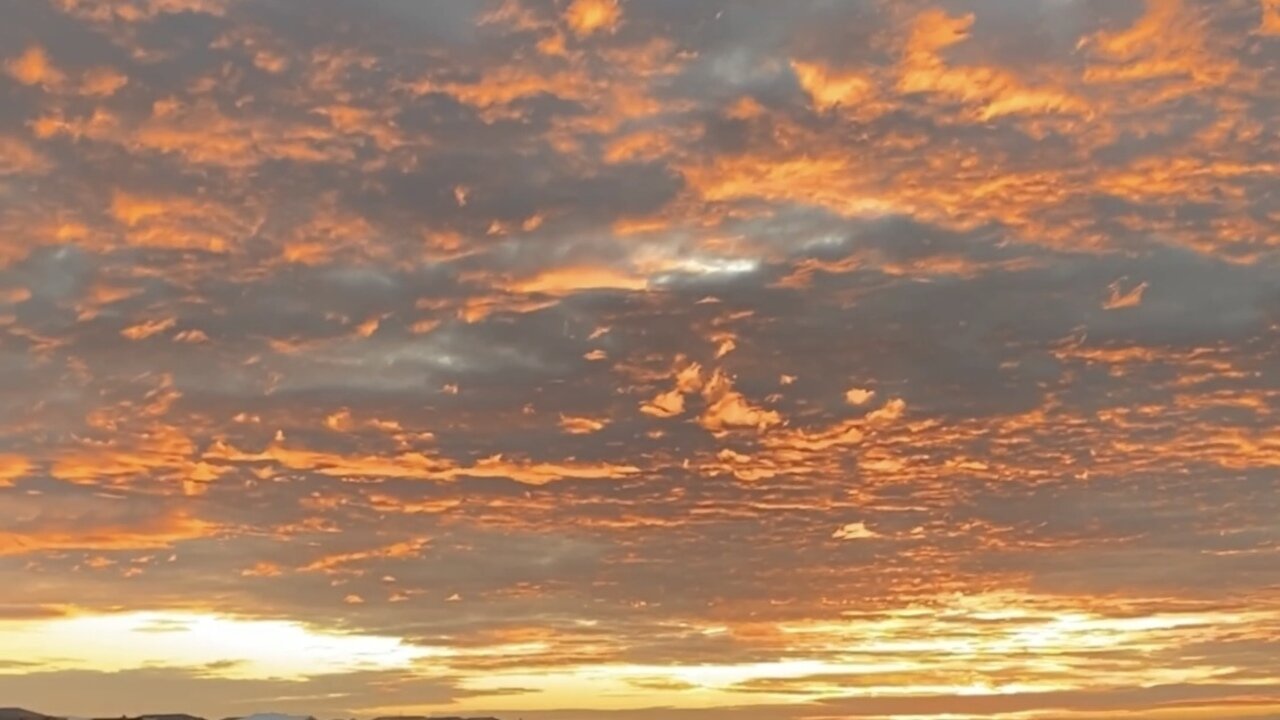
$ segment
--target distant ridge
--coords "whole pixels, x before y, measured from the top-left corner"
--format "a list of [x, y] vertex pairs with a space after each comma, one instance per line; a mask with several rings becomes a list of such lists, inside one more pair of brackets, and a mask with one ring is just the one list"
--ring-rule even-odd
[[7, 707], [5, 708], [0, 708], [0, 720], [48, 720], [54, 717], [31, 711], [21, 708]]
[[97, 717], [91, 720], [204, 720], [204, 718], [184, 713], [163, 713], [159, 714], [145, 714], [134, 716]]
[[[0, 708], [0, 720], [66, 720], [62, 717], [47, 715], [21, 708]], [[198, 716], [180, 713], [169, 714], [145, 714], [134, 716], [117, 716], [96, 718], [93, 720], [205, 720]], [[374, 720], [500, 720], [493, 717], [433, 716], [411, 715], [385, 716], [374, 718]], [[244, 716], [224, 718], [223, 720], [316, 720], [315, 716], [290, 715], [278, 713], [257, 713]]]

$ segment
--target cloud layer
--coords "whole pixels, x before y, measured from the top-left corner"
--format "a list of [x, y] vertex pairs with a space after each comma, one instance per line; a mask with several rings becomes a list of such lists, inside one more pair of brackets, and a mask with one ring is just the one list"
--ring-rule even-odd
[[[1268, 717], [1280, 712], [1280, 195], [1279, 188], [1280, 10], [1271, 0], [968, 0], [781, 3], [653, 0], [245, 3], [231, 0], [56, 0], [6, 4], [0, 37], [0, 583], [0, 697], [47, 712], [103, 715], [156, 710], [138, 697], [220, 717], [267, 707], [318, 713], [516, 712], [526, 718], [921, 718]], [[59, 642], [86, 627], [120, 641], [114, 654]]]

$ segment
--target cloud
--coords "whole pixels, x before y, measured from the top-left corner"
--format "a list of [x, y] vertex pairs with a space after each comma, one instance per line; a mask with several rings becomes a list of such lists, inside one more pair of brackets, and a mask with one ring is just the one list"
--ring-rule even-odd
[[1262, 9], [1262, 18], [1259, 30], [1263, 35], [1280, 35], [1280, 5], [1274, 0], [1260, 0]]
[[863, 405], [870, 401], [875, 394], [875, 391], [854, 387], [846, 391], [844, 395], [845, 402], [850, 405], [857, 406]]
[[591, 434], [599, 431], [608, 425], [608, 419], [597, 419], [586, 417], [563, 416], [563, 414], [560, 419], [560, 426], [567, 433], [577, 435]]
[[702, 394], [708, 405], [699, 420], [703, 427], [714, 432], [731, 428], [755, 428], [762, 431], [783, 421], [778, 412], [752, 405], [741, 393], [733, 389], [732, 379], [717, 370], [702, 389]]
[[31, 462], [23, 456], [10, 454], [4, 454], [0, 456], [0, 485], [12, 485], [13, 481], [26, 475], [31, 468]]
[[24, 85], [34, 86], [39, 85], [46, 89], [55, 89], [61, 86], [66, 79], [65, 74], [55, 65], [43, 47], [39, 45], [30, 45], [21, 54], [6, 61], [5, 68], [10, 77]]
[[1122, 292], [1121, 287], [1121, 281], [1116, 281], [1109, 286], [1110, 295], [1103, 305], [1103, 309], [1112, 310], [1139, 306], [1142, 302], [1144, 292], [1148, 287], [1148, 283], [1144, 282], [1134, 285], [1130, 290]]
[[556, 295], [573, 294], [580, 291], [607, 289], [630, 290], [645, 290], [649, 282], [644, 278], [633, 276], [612, 268], [572, 267], [563, 267], [541, 273], [534, 277], [512, 283], [509, 288], [515, 292]]
[[211, 523], [179, 512], [171, 515], [104, 525], [92, 523], [41, 525], [25, 528], [21, 526], [0, 532], [0, 556], [55, 551], [78, 550], [122, 550], [161, 549], [171, 547], [174, 543], [211, 536], [218, 528]]
[[[135, 714], [140, 696], [220, 718], [263, 706], [331, 717], [398, 715], [781, 719], [899, 715], [1156, 716], [1173, 706], [1216, 717], [1272, 713], [1277, 572], [1277, 232], [1274, 3], [1182, 2], [701, 3], [522, 0], [288, 6], [186, 0], [14, 3], [0, 78], [0, 581], [13, 590], [0, 614], [28, 631], [58, 617], [124, 622], [138, 612], [162, 614], [147, 633], [179, 642], [184, 611], [383, 639], [427, 653], [393, 668], [369, 669], [383, 650], [277, 680], [235, 680], [263, 650], [164, 656], [148, 669], [115, 652], [74, 672], [23, 657], [0, 671], [0, 694], [52, 713]], [[1052, 667], [1008, 660], [1051, 656]]]
[[801, 86], [810, 97], [816, 109], [825, 110], [842, 107], [856, 112], [861, 104], [870, 98], [875, 91], [875, 82], [861, 74], [850, 71], [834, 71], [819, 64], [793, 60], [791, 65]]
[[48, 171], [52, 166], [46, 155], [19, 138], [0, 136], [0, 176], [26, 174], [40, 174]]
[[81, 92], [91, 96], [111, 96], [128, 84], [128, 77], [110, 67], [92, 68], [85, 73], [81, 85]]
[[864, 522], [856, 522], [847, 524], [839, 528], [832, 534], [832, 538], [842, 540], [851, 540], [870, 539], [880, 537], [877, 533], [867, 528]]
[[641, 404], [641, 411], [649, 415], [663, 418], [674, 417], [683, 413], [685, 409], [685, 402], [684, 395], [677, 389], [658, 394], [651, 401]]
[[619, 0], [573, 0], [565, 10], [564, 19], [572, 31], [579, 36], [586, 36], [599, 32], [615, 32], [622, 19], [622, 12]]

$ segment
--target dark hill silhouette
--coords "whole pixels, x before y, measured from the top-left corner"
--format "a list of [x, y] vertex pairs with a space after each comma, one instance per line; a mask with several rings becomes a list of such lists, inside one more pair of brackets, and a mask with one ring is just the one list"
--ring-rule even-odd
[[[61, 717], [47, 715], [21, 708], [0, 708], [0, 720], [65, 720]], [[170, 714], [145, 714], [134, 716], [121, 716], [96, 718], [93, 720], [205, 720], [201, 717], [182, 713], [172, 713]], [[376, 718], [373, 720], [500, 720], [493, 717], [433, 716], [385, 716]], [[224, 720], [243, 720], [240, 718], [227, 718]]]
[[488, 717], [473, 717], [451, 716], [381, 716], [373, 720], [498, 720], [498, 718]]
[[21, 708], [12, 707], [0, 708], [0, 720], [48, 720], [53, 717]]

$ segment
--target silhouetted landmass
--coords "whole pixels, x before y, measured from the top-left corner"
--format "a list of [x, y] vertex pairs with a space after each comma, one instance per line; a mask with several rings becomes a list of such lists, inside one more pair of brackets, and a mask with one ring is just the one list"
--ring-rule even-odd
[[183, 713], [166, 713], [162, 714], [146, 714], [135, 716], [118, 716], [107, 718], [94, 718], [91, 720], [205, 720], [201, 717]]
[[[0, 720], [68, 720], [64, 717], [48, 715], [19, 708], [0, 708]], [[91, 720], [206, 720], [202, 717], [181, 713], [171, 713], [169, 714], [146, 714], [134, 716], [117, 716], [92, 718]], [[493, 717], [433, 716], [384, 716], [373, 720], [500, 720]], [[317, 720], [312, 716], [290, 716], [265, 713], [245, 716], [223, 718], [222, 720], [256, 720], [274, 718], [296, 718], [300, 720]]]
[[20, 708], [10, 708], [0, 708], [0, 720], [56, 720], [54, 717]]
[[90, 720], [206, 720], [202, 717], [181, 713], [166, 713], [164, 714], [147, 714], [135, 716], [118, 716], [93, 718]]

